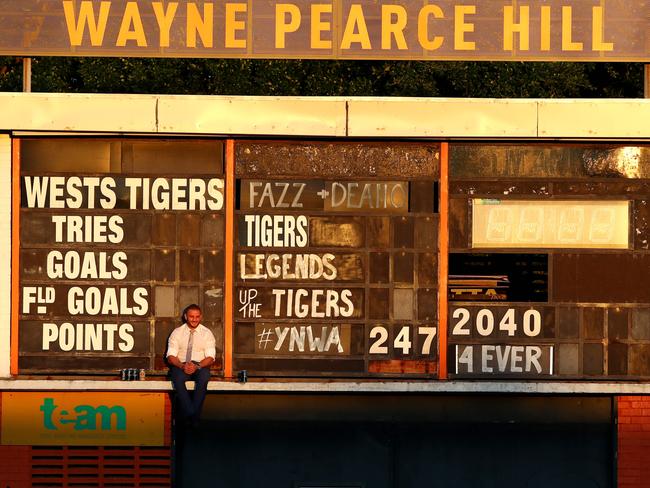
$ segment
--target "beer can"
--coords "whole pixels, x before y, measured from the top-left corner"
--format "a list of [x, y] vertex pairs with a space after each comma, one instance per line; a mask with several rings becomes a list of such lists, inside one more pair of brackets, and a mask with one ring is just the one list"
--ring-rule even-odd
[[139, 371], [139, 375], [138, 379], [141, 381], [144, 381], [146, 376], [145, 369], [140, 369]]

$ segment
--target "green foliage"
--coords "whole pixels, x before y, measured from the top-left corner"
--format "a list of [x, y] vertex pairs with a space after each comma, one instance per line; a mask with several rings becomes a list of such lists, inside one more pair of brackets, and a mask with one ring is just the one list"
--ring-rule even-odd
[[[198, 94], [297, 96], [384, 96], [533, 98], [588, 97], [643, 97], [643, 65], [638, 63], [583, 63], [384, 61], [190, 59], [92, 58], [43, 58], [34, 58], [32, 72], [32, 90], [43, 92]], [[0, 91], [21, 91], [22, 63], [18, 58], [0, 57]]]

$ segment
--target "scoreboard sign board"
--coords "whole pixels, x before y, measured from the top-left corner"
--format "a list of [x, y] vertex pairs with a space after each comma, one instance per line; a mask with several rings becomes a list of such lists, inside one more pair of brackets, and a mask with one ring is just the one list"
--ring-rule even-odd
[[[26, 161], [21, 179], [20, 241], [19, 368], [21, 372], [55, 372], [72, 374], [87, 372], [113, 372], [126, 367], [156, 370], [165, 368], [162, 359], [168, 334], [178, 325], [181, 309], [190, 303], [199, 303], [204, 309], [204, 324], [221, 337], [223, 286], [224, 179], [219, 175], [170, 176], [112, 173], [38, 173], [30, 171], [30, 161]], [[171, 151], [165, 146], [152, 145], [146, 152]], [[138, 152], [138, 145], [125, 142], [126, 146]], [[27, 142], [24, 150], [29, 154], [30, 146]]]
[[[437, 216], [434, 209], [435, 171], [438, 155], [432, 146], [403, 145], [395, 149], [404, 161], [408, 157], [427, 168], [427, 180], [390, 179], [397, 171], [372, 179], [364, 164], [392, 164], [384, 153], [377, 162], [378, 145], [348, 144], [270, 144], [238, 143], [236, 166], [238, 171], [237, 238], [234, 260], [235, 274], [235, 369], [246, 369], [256, 374], [299, 376], [321, 374], [369, 375], [374, 374], [434, 374], [437, 368], [437, 242], [421, 240], [429, 236], [437, 236]], [[309, 170], [304, 157], [317, 164], [332, 163], [321, 179], [307, 179], [295, 172]], [[350, 153], [354, 153], [359, 174], [349, 177]], [[272, 171], [260, 166], [260, 162], [268, 163]], [[247, 165], [255, 161], [254, 170]]]
[[448, 351], [450, 377], [466, 378], [607, 379], [647, 379], [650, 375], [650, 257], [648, 253], [650, 238], [649, 185], [650, 153], [646, 146], [470, 144], [450, 145], [450, 253]]
[[597, 2], [582, 0], [531, 0], [523, 3], [510, 0], [470, 1], [449, 0], [425, 1], [403, 0], [384, 1], [366, 0], [299, 0], [272, 2], [247, 0], [220, 2], [163, 2], [147, 0], [0, 0], [0, 54], [24, 56], [126, 56], [149, 57], [351, 59], [557, 61], [630, 61], [647, 62], [650, 57], [646, 40], [648, 25], [646, 0], [612, 0]]
[[[15, 269], [19, 302], [13, 313], [18, 350], [17, 371], [32, 374], [113, 374], [128, 366], [163, 374], [166, 342], [186, 305], [197, 302], [217, 340], [216, 371], [247, 371], [257, 377], [436, 377], [440, 376], [439, 347], [445, 348], [448, 377], [480, 379], [650, 379], [650, 149], [570, 145], [450, 144], [450, 179], [445, 188], [440, 178], [441, 144], [413, 142], [236, 141], [228, 176], [223, 171], [223, 145], [221, 141], [27, 138], [21, 141], [21, 172], [14, 183], [21, 189], [13, 204], [20, 214], [19, 232], [13, 236], [20, 263]], [[439, 243], [441, 208], [448, 220], [449, 249]], [[440, 338], [439, 304], [445, 307], [446, 334]], [[440, 278], [447, 278], [447, 288], [440, 296]], [[224, 296], [232, 300], [224, 317]], [[439, 203], [448, 197], [448, 210]]]

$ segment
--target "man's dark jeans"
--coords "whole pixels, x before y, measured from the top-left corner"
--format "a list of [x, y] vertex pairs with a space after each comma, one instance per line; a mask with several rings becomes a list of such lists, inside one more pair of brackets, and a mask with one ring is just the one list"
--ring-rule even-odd
[[[191, 375], [186, 374], [180, 367], [171, 366], [171, 380], [174, 386], [177, 396], [181, 411], [182, 418], [193, 421], [198, 421], [200, 417], [202, 407], [207, 391], [207, 387], [210, 376], [210, 367], [202, 368]], [[192, 379], [195, 383], [194, 393], [191, 396], [187, 389], [185, 382]]]

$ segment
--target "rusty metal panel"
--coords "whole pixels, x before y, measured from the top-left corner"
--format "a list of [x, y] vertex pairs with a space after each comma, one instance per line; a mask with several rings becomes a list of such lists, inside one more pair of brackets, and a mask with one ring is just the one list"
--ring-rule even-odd
[[385, 249], [390, 247], [391, 236], [390, 229], [390, 219], [387, 217], [369, 217], [366, 219], [367, 239], [367, 243], [368, 247], [372, 248]]
[[618, 253], [614, 254], [594, 253], [575, 254], [571, 253], [559, 253], [554, 256], [553, 300], [577, 303], [650, 303], [650, 256], [637, 253]]
[[650, 376], [650, 344], [631, 344], [629, 347], [629, 375], [636, 376], [646, 377]]
[[362, 219], [358, 217], [314, 217], [309, 219], [310, 225], [310, 237], [313, 245], [319, 247], [345, 247], [357, 248], [365, 246], [365, 230]]
[[533, 180], [513, 179], [501, 178], [498, 180], [457, 180], [450, 182], [450, 188], [449, 193], [454, 196], [465, 195], [472, 197], [491, 196], [503, 198], [520, 195], [537, 196], [542, 197], [551, 194], [551, 189], [555, 190], [558, 183], [550, 184], [549, 180], [543, 180], [537, 181]]
[[602, 376], [604, 371], [604, 349], [602, 344], [598, 343], [585, 343], [583, 347], [583, 374], [587, 376]]
[[608, 309], [607, 313], [608, 335], [608, 340], [616, 340], [627, 339], [629, 334], [628, 332], [629, 326], [629, 309], [623, 308], [619, 308], [615, 309]]
[[559, 339], [577, 339], [580, 335], [580, 315], [578, 307], [558, 307], [557, 316], [557, 334]]
[[650, 193], [650, 183], [646, 180], [620, 179], [612, 181], [611, 179], [597, 179], [584, 180], [554, 181], [551, 186], [553, 195], [573, 195], [577, 196], [602, 195], [627, 195], [631, 197], [644, 197]]
[[605, 313], [607, 309], [598, 307], [588, 307], [583, 309], [583, 333], [585, 339], [602, 339], [605, 337], [604, 328]]
[[416, 143], [394, 142], [388, 143], [366, 142], [362, 143], [346, 142], [329, 143], [325, 142], [271, 142], [241, 141], [236, 146], [236, 173], [242, 177], [272, 177], [276, 175], [293, 176], [298, 178], [308, 176], [319, 178], [325, 177], [334, 178], [368, 177], [379, 178], [394, 177], [398, 178], [421, 177], [437, 177], [439, 173], [440, 155], [439, 143]]
[[628, 374], [628, 364], [629, 346], [623, 343], [613, 342], [608, 345], [608, 375], [613, 376], [624, 376]]
[[450, 198], [449, 203], [449, 242], [450, 250], [457, 250], [468, 249], [470, 245], [471, 228], [469, 220], [470, 210], [470, 199]]
[[[650, 250], [650, 201], [645, 199], [634, 201], [633, 212], [633, 227], [634, 249], [641, 250]], [[649, 190], [647, 194], [650, 194]]]
[[438, 249], [438, 232], [439, 224], [437, 216], [433, 216], [415, 218], [415, 239], [414, 246], [419, 249], [424, 249], [434, 251]]
[[398, 252], [392, 255], [392, 263], [393, 267], [392, 274], [392, 281], [396, 283], [411, 284], [414, 282], [414, 253]]
[[[593, 145], [545, 145], [532, 144], [524, 145], [502, 144], [450, 144], [450, 179], [501, 178], [562, 178], [566, 179], [593, 178], [627, 178], [631, 179], [648, 178], [650, 174], [650, 148], [639, 145], [605, 144]], [[523, 180], [514, 185], [513, 191], [517, 191], [517, 186], [529, 184]], [[546, 194], [549, 189], [543, 185], [537, 193]], [[572, 118], [570, 124], [576, 122]], [[569, 137], [565, 132], [564, 137]]]
[[650, 340], [650, 309], [646, 308], [637, 308], [632, 311], [632, 320], [630, 334], [630, 338], [634, 340]]

